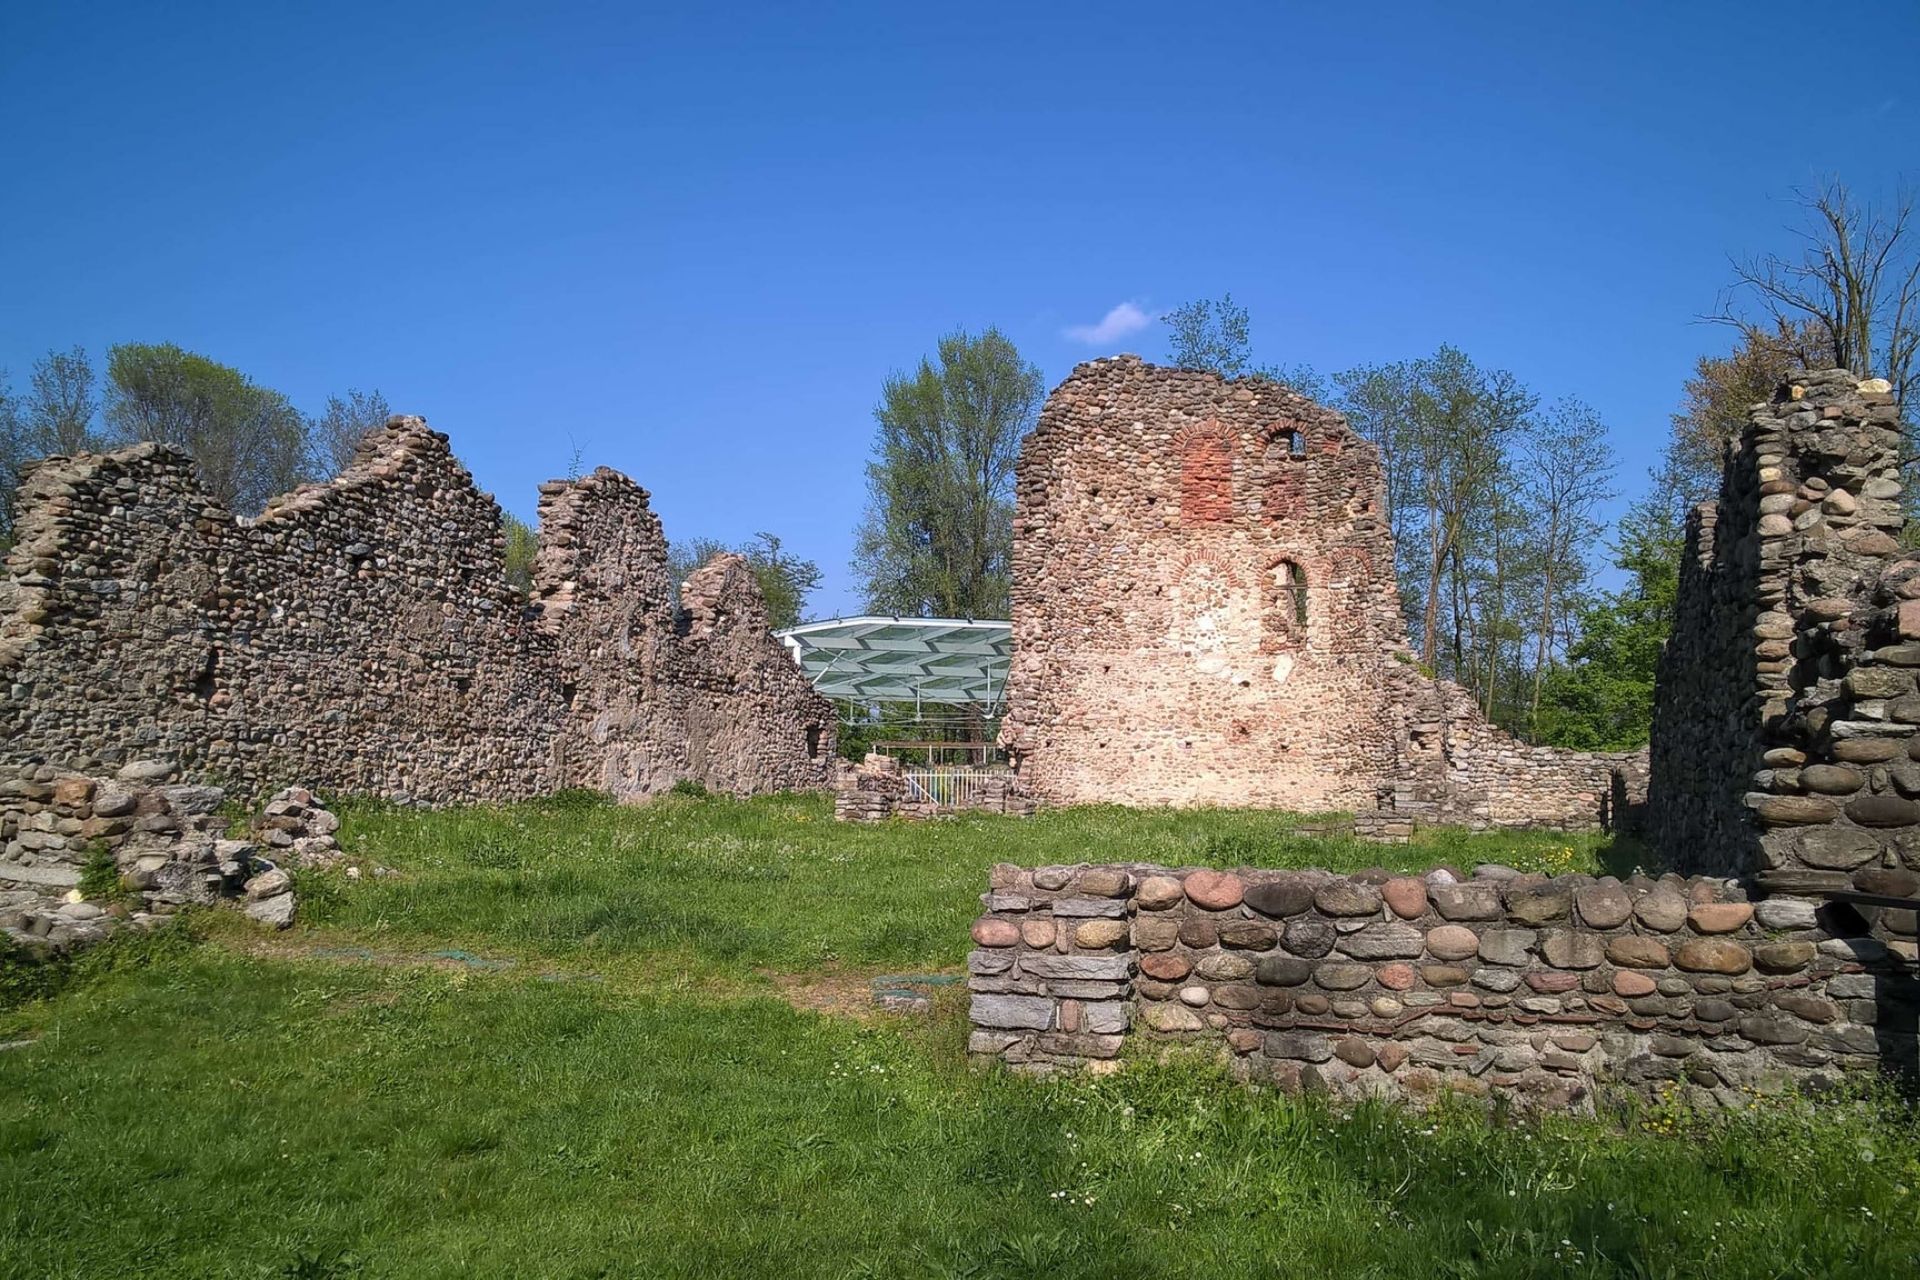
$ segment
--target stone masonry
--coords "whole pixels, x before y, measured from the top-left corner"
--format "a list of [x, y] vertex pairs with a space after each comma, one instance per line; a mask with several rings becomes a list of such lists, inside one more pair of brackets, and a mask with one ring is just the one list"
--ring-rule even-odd
[[[33, 952], [63, 952], [102, 940], [121, 926], [150, 927], [185, 907], [226, 902], [238, 904], [250, 918], [279, 929], [292, 924], [296, 909], [291, 870], [334, 865], [342, 857], [334, 836], [340, 821], [304, 788], [285, 788], [267, 803], [245, 838], [231, 838], [221, 788], [177, 781], [166, 762], [136, 759], [108, 778], [75, 774], [44, 764], [24, 764], [0, 776], [0, 947], [10, 943]], [[106, 881], [87, 886], [87, 874], [94, 859], [101, 859]], [[99, 901], [81, 898], [90, 887]]]
[[[1293, 1087], [1424, 1097], [1442, 1091], [1489, 1092], [1547, 1106], [1576, 1105], [1601, 1082], [1643, 1088], [1675, 1082], [1699, 1102], [1731, 1102], [1741, 1090], [1824, 1085], [1873, 1066], [1914, 1076], [1920, 1004], [1915, 899], [1920, 883], [1920, 553], [1903, 550], [1898, 416], [1887, 383], [1835, 370], [1800, 374], [1761, 406], [1729, 453], [1720, 499], [1691, 516], [1672, 636], [1660, 665], [1644, 829], [1664, 862], [1694, 876], [1550, 879], [1484, 866], [1469, 877], [1445, 868], [1420, 878], [1299, 872], [1176, 870], [1140, 865], [995, 869], [970, 960], [975, 1052], [1031, 1069], [1112, 1061], [1129, 1035], [1219, 1044], [1248, 1075]], [[1410, 735], [1413, 745], [1470, 717], [1449, 712]], [[1633, 803], [1624, 763], [1616, 773], [1613, 806]], [[1516, 757], [1503, 792], [1533, 766]]]
[[1729, 1103], [1743, 1090], [1826, 1084], [1885, 1062], [1912, 1070], [1919, 989], [1906, 964], [1879, 939], [1834, 937], [1802, 901], [1749, 902], [1739, 884], [1713, 879], [1548, 877], [1495, 867], [1414, 877], [1244, 870], [1232, 872], [1128, 865], [994, 868], [969, 959], [973, 1055], [1032, 1071], [1113, 1063], [1128, 1042], [1201, 1045], [1225, 1054], [1245, 1076], [1284, 1087], [1423, 1100], [1445, 1093], [1500, 1094], [1526, 1107], [1582, 1107], [1601, 1083], [1645, 1091], [1674, 1084], [1700, 1103]]
[[1485, 721], [1464, 689], [1422, 675], [1406, 642], [1379, 455], [1335, 413], [1272, 381], [1150, 366], [1131, 356], [1083, 363], [1052, 393], [1019, 458], [1014, 540], [1013, 649], [1002, 738], [1025, 787], [1043, 802], [1263, 806], [1381, 815], [1362, 825], [1388, 835], [1416, 820], [1483, 825], [1597, 826], [1615, 815], [1617, 790], [1636, 803], [1645, 777], [1637, 758], [1529, 747]]
[[256, 519], [236, 519], [207, 496], [185, 455], [156, 445], [44, 460], [27, 477], [17, 497], [16, 538], [0, 591], [0, 757], [104, 775], [137, 758], [170, 761], [187, 777], [256, 797], [295, 780], [334, 791], [429, 803], [512, 800], [583, 785], [628, 798], [657, 792], [684, 778], [736, 793], [829, 785], [835, 718], [770, 633], [757, 585], [737, 557], [714, 561], [686, 585], [684, 609], [671, 604], [663, 533], [642, 488], [612, 470], [542, 486], [540, 539], [531, 602], [516, 594], [505, 579], [498, 508], [421, 419], [396, 417], [369, 438], [341, 477], [286, 494]]
[[[1815, 895], [1847, 890], [1910, 897], [1920, 891], [1920, 558], [1900, 548], [1902, 435], [1888, 383], [1830, 370], [1798, 375], [1769, 402], [1754, 407], [1747, 429], [1730, 450], [1719, 500], [1695, 511], [1690, 519], [1674, 629], [1659, 671], [1648, 809], [1648, 838], [1673, 866], [1745, 877], [1773, 892]], [[1853, 912], [1853, 923], [1913, 951], [1913, 909], [1834, 906], [1830, 913]]]

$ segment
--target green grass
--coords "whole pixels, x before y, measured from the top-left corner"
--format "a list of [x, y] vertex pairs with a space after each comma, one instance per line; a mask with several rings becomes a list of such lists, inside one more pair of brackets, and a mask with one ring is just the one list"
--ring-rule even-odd
[[1920, 1265], [1912, 1119], [1885, 1103], [1836, 1105], [1816, 1114], [1790, 1101], [1704, 1125], [1679, 1117], [1681, 1140], [1572, 1119], [1504, 1127], [1462, 1110], [1423, 1115], [1370, 1105], [1348, 1114], [1229, 1083], [1205, 1065], [1136, 1063], [1114, 1078], [1041, 1082], [964, 1068], [954, 1014], [901, 1028], [800, 1013], [775, 1000], [627, 994], [600, 983], [245, 958], [211, 946], [187, 951], [149, 946], [134, 965], [100, 966], [58, 998], [0, 1017], [0, 1039], [35, 1039], [0, 1059], [0, 1275], [258, 1277], [1093, 1277], [1900, 1276]]
[[[1039, 1277], [1084, 1280], [1148, 1277], [1891, 1276], [1920, 1270], [1920, 1143], [1912, 1114], [1887, 1098], [1808, 1105], [1788, 1098], [1710, 1121], [1670, 1109], [1509, 1123], [1466, 1108], [1423, 1114], [1374, 1104], [1346, 1112], [1230, 1082], [1211, 1060], [1131, 1061], [1114, 1077], [1036, 1081], [965, 1066], [963, 992], [947, 988], [934, 1019], [870, 1022], [794, 1009], [762, 971], [811, 975], [862, 995], [870, 971], [954, 967], [992, 862], [1118, 861], [1407, 870], [1492, 860], [1551, 872], [1616, 867], [1636, 851], [1592, 837], [1434, 832], [1406, 849], [1307, 837], [1288, 814], [1095, 810], [856, 828], [833, 823], [823, 799], [678, 797], [627, 809], [575, 796], [505, 809], [423, 813], [348, 806], [343, 844], [367, 874], [302, 873], [303, 925], [266, 946], [233, 912], [198, 917], [214, 940], [198, 944], [182, 929], [120, 938], [64, 967], [0, 965], [1, 1042], [0, 1105], [0, 1277]], [[436, 969], [431, 953], [455, 946], [475, 956]]]
[[647, 956], [700, 970], [949, 967], [961, 961], [992, 863], [1151, 861], [1175, 865], [1418, 869], [1498, 860], [1523, 869], [1592, 871], [1637, 856], [1638, 849], [1592, 834], [1432, 831], [1409, 847], [1297, 834], [1311, 819], [1268, 811], [1135, 811], [1114, 806], [1051, 811], [1026, 819], [977, 814], [938, 822], [835, 823], [825, 796], [782, 796], [754, 799], [667, 797], [644, 806], [619, 806], [582, 795], [505, 808], [425, 812], [350, 807], [342, 839], [349, 854], [401, 873], [350, 884], [334, 878], [310, 885], [305, 918], [351, 933], [561, 956]]

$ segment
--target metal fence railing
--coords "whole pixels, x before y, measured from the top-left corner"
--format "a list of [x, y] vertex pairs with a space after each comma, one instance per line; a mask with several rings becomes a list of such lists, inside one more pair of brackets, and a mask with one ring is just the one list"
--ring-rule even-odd
[[1008, 776], [1007, 771], [961, 767], [911, 767], [903, 770], [909, 798], [922, 803], [930, 803], [943, 808], [967, 808], [979, 806], [991, 786], [1004, 783]]

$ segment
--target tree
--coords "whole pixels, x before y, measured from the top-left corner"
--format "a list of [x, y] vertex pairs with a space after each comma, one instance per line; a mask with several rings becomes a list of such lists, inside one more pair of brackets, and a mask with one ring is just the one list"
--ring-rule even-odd
[[1671, 474], [1694, 500], [1705, 500], [1717, 493], [1728, 443], [1740, 434], [1752, 404], [1769, 399], [1793, 369], [1807, 367], [1821, 368], [1833, 365], [1832, 353], [1812, 321], [1779, 321], [1743, 326], [1735, 350], [1723, 356], [1700, 356], [1692, 376], [1685, 383], [1681, 408], [1672, 417]]
[[350, 465], [362, 441], [373, 431], [385, 425], [392, 412], [384, 396], [377, 389], [370, 392], [350, 389], [342, 396], [330, 396], [325, 411], [308, 422], [310, 469], [317, 475], [333, 476], [341, 473]]
[[[1395, 533], [1403, 598], [1420, 619], [1421, 654], [1428, 663], [1478, 685], [1465, 658], [1473, 561], [1484, 552], [1498, 552], [1496, 589], [1504, 591], [1505, 541], [1516, 515], [1507, 462], [1513, 439], [1535, 406], [1535, 398], [1509, 372], [1481, 370], [1457, 348], [1443, 347], [1432, 358], [1349, 370], [1337, 379], [1348, 393], [1351, 424], [1379, 448], [1387, 469], [1390, 520]], [[1443, 640], [1451, 652], [1443, 664]]]
[[1195, 299], [1161, 317], [1169, 331], [1169, 358], [1177, 367], [1212, 371], [1228, 378], [1237, 378], [1248, 372], [1251, 364], [1250, 325], [1247, 310], [1234, 304], [1230, 292], [1217, 301]]
[[1560, 630], [1563, 603], [1579, 598], [1589, 575], [1584, 551], [1603, 529], [1599, 509], [1614, 496], [1610, 484], [1614, 468], [1607, 454], [1607, 429], [1594, 409], [1568, 396], [1527, 424], [1525, 445], [1526, 501], [1531, 514], [1531, 541], [1538, 557], [1537, 611], [1534, 632], [1533, 684], [1528, 723], [1537, 727], [1544, 683], [1555, 662], [1557, 644], [1570, 649], [1573, 641]]
[[305, 419], [282, 394], [254, 383], [237, 370], [171, 344], [130, 343], [113, 346], [108, 355], [106, 417], [110, 429], [124, 440], [157, 441], [181, 448], [194, 457], [203, 483], [214, 497], [239, 514], [257, 513], [269, 499], [307, 478], [309, 455]]
[[502, 533], [504, 538], [503, 565], [505, 576], [512, 589], [525, 599], [532, 594], [532, 567], [538, 551], [537, 536], [531, 527], [510, 513], [503, 512], [501, 520]]
[[30, 391], [23, 407], [24, 427], [33, 447], [43, 455], [59, 454], [68, 455], [98, 448], [102, 442], [94, 429], [96, 410], [93, 368], [83, 348], [77, 346], [66, 352], [50, 351], [36, 363], [31, 376]]
[[1583, 750], [1630, 750], [1645, 744], [1649, 738], [1657, 662], [1672, 625], [1683, 536], [1666, 496], [1676, 490], [1675, 478], [1654, 473], [1650, 495], [1635, 503], [1620, 521], [1613, 563], [1628, 575], [1628, 586], [1581, 610], [1577, 640], [1569, 647], [1567, 664], [1551, 669], [1543, 682], [1536, 720], [1536, 741]]
[[94, 429], [96, 411], [92, 368], [82, 348], [76, 347], [67, 352], [50, 351], [35, 363], [29, 379], [29, 391], [23, 399], [11, 394], [4, 371], [0, 371], [0, 538], [11, 529], [11, 505], [21, 469], [29, 462], [55, 454], [67, 455], [101, 448], [106, 442]]
[[1598, 526], [1595, 510], [1606, 498], [1605, 430], [1591, 410], [1569, 399], [1540, 414], [1537, 397], [1509, 371], [1482, 369], [1457, 348], [1444, 347], [1427, 359], [1358, 367], [1336, 375], [1341, 407], [1356, 431], [1375, 445], [1383, 465], [1401, 596], [1424, 659], [1437, 672], [1472, 688], [1486, 716], [1525, 735], [1542, 670], [1554, 664], [1572, 641], [1570, 620], [1588, 577], [1583, 553]]
[[1714, 318], [1733, 325], [1751, 340], [1755, 331], [1812, 332], [1821, 345], [1819, 355], [1863, 378], [1882, 376], [1891, 383], [1896, 401], [1904, 408], [1914, 384], [1916, 351], [1920, 351], [1920, 243], [1911, 224], [1917, 197], [1902, 191], [1888, 207], [1858, 202], [1841, 182], [1833, 181], [1813, 193], [1795, 192], [1805, 220], [1798, 233], [1804, 244], [1798, 256], [1770, 254], [1734, 261], [1734, 292], [1756, 300], [1765, 318], [1761, 322], [1735, 312], [1728, 297]]
[[1034, 422], [1045, 389], [1039, 368], [1023, 360], [1011, 340], [990, 327], [976, 338], [960, 330], [939, 339], [936, 363], [923, 359], [915, 373], [888, 376], [875, 415], [878, 427], [868, 473], [869, 503], [856, 537], [855, 571], [863, 583], [867, 606], [873, 613], [994, 619], [1008, 616], [1012, 525], [1013, 469], [1020, 439]]
[[1227, 295], [1216, 301], [1198, 300], [1190, 302], [1161, 317], [1169, 329], [1169, 360], [1178, 367], [1211, 371], [1227, 378], [1252, 376], [1278, 382], [1313, 400], [1325, 402], [1330, 388], [1312, 367], [1303, 363], [1290, 366], [1252, 364], [1249, 315]]
[[797, 625], [803, 619], [806, 599], [818, 587], [822, 574], [817, 563], [785, 552], [780, 537], [760, 531], [748, 543], [732, 548], [710, 538], [697, 538], [670, 546], [668, 568], [675, 591], [692, 573], [721, 554], [741, 554], [754, 575], [767, 607], [771, 627], [777, 630]]

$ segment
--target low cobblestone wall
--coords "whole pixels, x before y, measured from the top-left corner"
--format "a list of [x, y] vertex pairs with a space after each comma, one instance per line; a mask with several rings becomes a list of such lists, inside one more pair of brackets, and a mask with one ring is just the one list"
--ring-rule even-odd
[[[232, 838], [223, 789], [178, 781], [168, 762], [138, 759], [111, 776], [91, 776], [30, 763], [0, 774], [0, 936], [32, 951], [63, 951], [100, 941], [125, 924], [148, 926], [187, 906], [237, 901], [250, 918], [280, 929], [293, 923], [296, 907], [290, 870], [336, 864], [338, 819], [305, 788], [289, 787], [273, 795], [250, 823], [244, 838]], [[87, 871], [98, 858], [107, 883], [87, 885]], [[99, 900], [82, 897], [91, 889]]]
[[1580, 1106], [1601, 1083], [1647, 1090], [1674, 1082], [1702, 1101], [1730, 1102], [1743, 1090], [1827, 1084], [1883, 1064], [1911, 1072], [1915, 1061], [1916, 949], [1911, 937], [1838, 935], [1842, 922], [1803, 898], [1750, 902], [1739, 884], [1720, 879], [1548, 877], [1492, 867], [1397, 878], [1378, 873], [1176, 870], [1145, 864], [1025, 868], [996, 866], [969, 959], [973, 1055], [1031, 1070], [1110, 1065], [1133, 1040], [1218, 1045], [1247, 1076], [1289, 1088], [1425, 1099], [1445, 1092], [1500, 1093], [1531, 1107]]

